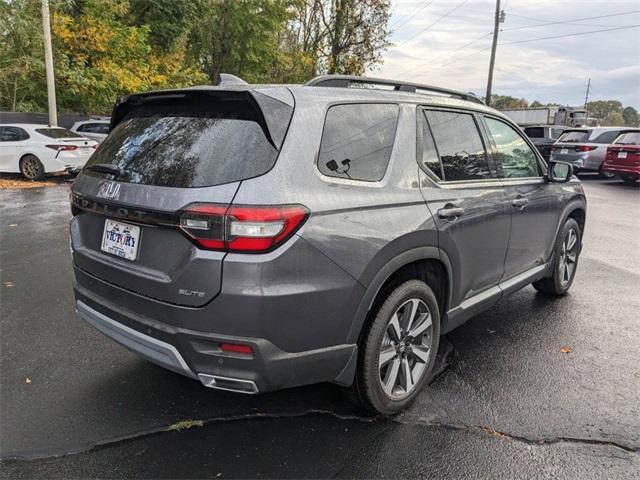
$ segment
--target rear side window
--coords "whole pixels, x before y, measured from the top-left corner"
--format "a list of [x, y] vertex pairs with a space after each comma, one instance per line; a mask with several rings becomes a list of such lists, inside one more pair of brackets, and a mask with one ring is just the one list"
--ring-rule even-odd
[[365, 181], [378, 181], [382, 179], [387, 168], [394, 142], [399, 112], [398, 104], [347, 104], [331, 106], [326, 115], [318, 159], [318, 169], [327, 176]]
[[416, 149], [418, 157], [418, 161], [422, 166], [441, 180], [444, 180], [444, 176], [441, 163], [438, 154], [424, 111], [419, 110], [418, 115], [417, 145]]
[[77, 138], [79, 137], [78, 133], [74, 132], [61, 128], [38, 128], [34, 130], [38, 133], [48, 137], [56, 139], [69, 138]]
[[500, 178], [516, 178], [537, 177], [541, 175], [540, 169], [534, 152], [518, 132], [509, 125], [501, 121], [489, 117], [485, 117], [487, 127], [495, 145], [495, 154]]
[[[123, 174], [115, 176], [84, 169], [85, 174], [95, 176], [105, 176], [129, 183], [185, 188], [211, 186], [234, 182], [262, 175], [272, 168], [279, 153], [272, 140], [262, 111], [249, 92], [232, 93], [226, 91], [224, 95], [189, 93], [176, 97], [150, 99], [138, 106], [134, 105], [124, 116], [90, 159], [86, 166], [97, 164], [112, 164], [121, 167]], [[283, 109], [286, 115], [277, 116], [285, 121], [285, 131], [292, 114], [292, 108], [282, 102], [274, 101], [275, 107]]]
[[582, 130], [578, 131], [576, 130], [574, 131], [566, 131], [562, 134], [558, 140], [558, 142], [571, 143], [587, 143], [589, 136], [589, 132]]
[[82, 132], [94, 133], [103, 134], [107, 134], [109, 130], [109, 124], [105, 123], [89, 123], [87, 124], [83, 124], [78, 127], [77, 131]]
[[550, 131], [550, 135], [552, 139], [558, 139], [562, 134], [564, 130], [562, 129], [555, 128], [551, 128]]
[[611, 144], [621, 132], [616, 130], [617, 131], [608, 131], [597, 135], [594, 139], [590, 140], [590, 143], [605, 144]]
[[451, 181], [475, 180], [493, 178], [489, 167], [487, 154], [475, 121], [471, 114], [446, 111], [436, 111], [426, 110], [426, 114], [442, 165], [444, 181]]
[[640, 132], [627, 132], [620, 135], [615, 141], [616, 144], [635, 145], [640, 145]]
[[525, 130], [524, 131], [529, 138], [543, 138], [545, 137], [544, 132], [544, 128], [542, 127], [527, 127], [523, 129]]

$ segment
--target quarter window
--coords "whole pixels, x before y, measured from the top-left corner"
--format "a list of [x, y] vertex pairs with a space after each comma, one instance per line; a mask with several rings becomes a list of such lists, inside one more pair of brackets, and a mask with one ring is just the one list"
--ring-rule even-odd
[[398, 119], [399, 107], [394, 104], [350, 104], [333, 106], [327, 111], [318, 160], [318, 168], [326, 176], [366, 181], [378, 181], [382, 179], [387, 168], [393, 146]]
[[509, 125], [501, 121], [491, 118], [484, 117], [490, 134], [495, 144], [497, 164], [500, 178], [512, 178], [535, 177], [540, 176], [540, 169], [534, 152], [516, 130]]
[[489, 168], [487, 154], [475, 121], [471, 114], [445, 111], [434, 111], [429, 110], [425, 111], [442, 165], [444, 181], [452, 181], [475, 180], [493, 178]]
[[419, 111], [418, 116], [417, 147], [418, 161], [422, 166], [443, 181], [444, 178], [440, 161], [431, 132], [423, 111]]

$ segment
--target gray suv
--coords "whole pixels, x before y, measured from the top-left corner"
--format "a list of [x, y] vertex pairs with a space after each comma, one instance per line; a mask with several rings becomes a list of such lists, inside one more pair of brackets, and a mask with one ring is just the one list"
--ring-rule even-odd
[[73, 184], [70, 231], [75, 277], [76, 308], [80, 316], [106, 335], [145, 358], [213, 388], [250, 394], [325, 381], [348, 387], [368, 409], [386, 414], [405, 409], [431, 377], [440, 337], [513, 292], [532, 283], [539, 292], [559, 296], [569, 290], [575, 274], [585, 223], [586, 202], [582, 188], [568, 163], [546, 165], [529, 140], [513, 122], [472, 95], [429, 86], [350, 76], [323, 76], [299, 86], [260, 86], [234, 83], [132, 95], [120, 99], [114, 108], [110, 133]]

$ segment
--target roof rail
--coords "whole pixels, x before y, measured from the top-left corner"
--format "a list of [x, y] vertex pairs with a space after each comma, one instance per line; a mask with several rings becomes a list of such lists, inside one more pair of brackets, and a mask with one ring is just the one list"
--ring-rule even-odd
[[394, 91], [414, 93], [435, 93], [478, 103], [484, 104], [484, 101], [472, 93], [466, 93], [454, 90], [422, 84], [393, 80], [367, 77], [347, 75], [323, 75], [314, 78], [305, 84], [307, 86], [315, 86], [345, 88], [353, 87], [353, 85], [392, 86]]

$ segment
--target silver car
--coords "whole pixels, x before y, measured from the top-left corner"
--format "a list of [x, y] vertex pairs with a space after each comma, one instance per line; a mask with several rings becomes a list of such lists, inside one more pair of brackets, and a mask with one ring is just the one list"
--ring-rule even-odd
[[87, 137], [100, 143], [107, 137], [110, 127], [110, 120], [92, 120], [76, 122], [72, 127], [71, 131], [79, 133], [83, 136]]
[[598, 172], [602, 178], [609, 178], [613, 175], [602, 170], [602, 164], [606, 155], [607, 147], [624, 131], [630, 131], [629, 127], [588, 127], [565, 130], [554, 145], [551, 151], [550, 161], [558, 161], [567, 162], [572, 164], [575, 172], [584, 171], [591, 171]]

